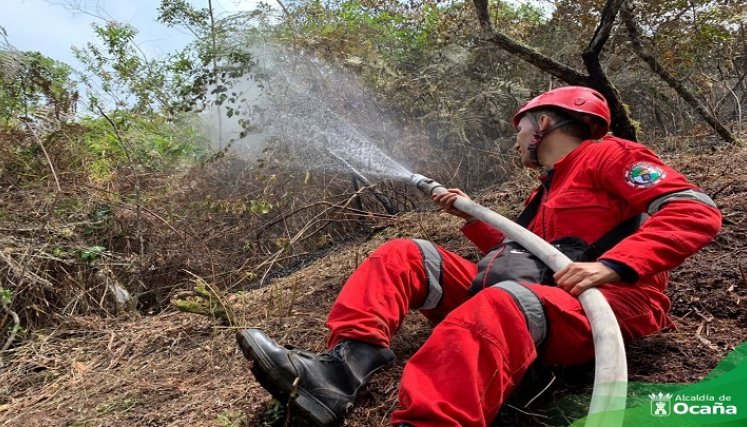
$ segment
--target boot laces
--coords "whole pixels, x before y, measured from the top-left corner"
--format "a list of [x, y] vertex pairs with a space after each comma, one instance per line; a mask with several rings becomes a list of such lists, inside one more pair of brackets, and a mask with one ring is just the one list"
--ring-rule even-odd
[[322, 355], [322, 359], [329, 362], [344, 362], [344, 357], [348, 350], [347, 341], [339, 341], [329, 352]]

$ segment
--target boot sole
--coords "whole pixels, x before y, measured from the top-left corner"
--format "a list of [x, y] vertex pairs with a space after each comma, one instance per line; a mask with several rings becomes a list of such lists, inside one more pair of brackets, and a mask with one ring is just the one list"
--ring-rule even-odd
[[[295, 378], [290, 379], [279, 374], [280, 370], [272, 361], [257, 343], [248, 331], [244, 330], [237, 333], [238, 344], [245, 358], [253, 362], [250, 369], [261, 386], [267, 390], [273, 397], [286, 404], [289, 400]], [[320, 427], [330, 427], [338, 424], [342, 421], [327, 407], [303, 389], [299, 383], [296, 388], [296, 396], [291, 402], [291, 408], [306, 419], [312, 421]]]

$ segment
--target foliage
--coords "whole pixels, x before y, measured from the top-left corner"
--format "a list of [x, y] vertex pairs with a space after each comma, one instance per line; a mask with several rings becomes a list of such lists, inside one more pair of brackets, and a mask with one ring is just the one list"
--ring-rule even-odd
[[[725, 120], [741, 120], [740, 114], [747, 90], [744, 64], [745, 52], [743, 22], [747, 12], [747, 3], [729, 0], [696, 0], [692, 1], [670, 0], [644, 1], [629, 0], [635, 5], [637, 22], [643, 30], [650, 49], [662, 64], [691, 89], [708, 107], [714, 114]], [[616, 33], [605, 48], [605, 63], [611, 79], [620, 90], [634, 117], [649, 134], [686, 132], [696, 124], [692, 117], [698, 114], [685, 105], [676, 93], [652, 74], [644, 63], [630, 59], [631, 51], [625, 41], [624, 28]], [[603, 2], [598, 0], [556, 0], [552, 18], [547, 25], [533, 37], [534, 45], [541, 46], [555, 58], [565, 58], [569, 63], [569, 48], [576, 52], [584, 48], [592, 36]]]
[[[83, 65], [85, 70], [81, 77], [82, 83], [88, 87], [91, 105], [95, 105], [113, 103], [112, 107], [143, 114], [157, 111], [177, 109], [189, 100], [179, 96], [191, 93], [191, 82], [187, 79], [192, 70], [192, 63], [181, 54], [177, 53], [164, 60], [157, 60], [144, 58], [135, 41], [137, 30], [132, 25], [111, 21], [102, 25], [92, 24], [95, 34], [100, 38], [100, 43], [88, 42], [85, 48], [72, 48], [76, 57]], [[99, 86], [102, 93], [97, 92]], [[107, 97], [102, 101], [101, 96]]]
[[121, 109], [140, 114], [156, 112], [169, 115], [182, 111], [202, 110], [211, 105], [224, 103], [229, 97], [226, 93], [232, 81], [247, 72], [252, 66], [252, 60], [245, 47], [234, 42], [241, 28], [246, 28], [251, 17], [246, 15], [239, 15], [220, 20], [213, 20], [211, 9], [196, 8], [184, 0], [161, 0], [158, 20], [168, 26], [186, 29], [194, 35], [194, 41], [184, 48], [168, 55], [164, 58], [147, 58], [137, 44], [136, 37], [139, 31], [131, 25], [110, 20], [102, 25], [92, 24], [99, 43], [90, 42], [83, 48], [74, 48], [76, 58], [84, 64], [85, 73], [82, 79], [91, 92], [91, 106]]
[[680, 80], [687, 83], [714, 113], [728, 119], [735, 119], [740, 99], [738, 93], [744, 93], [747, 88], [745, 84], [747, 47], [745, 43], [744, 23], [747, 16], [747, 3], [728, 0], [694, 0], [686, 2], [674, 0], [661, 0], [656, 2], [636, 2], [637, 19], [648, 32], [646, 36], [661, 62]]
[[21, 52], [9, 47], [0, 47], [0, 124], [9, 125], [17, 123], [19, 118], [23, 117], [27, 118], [40, 108], [46, 106], [51, 106], [57, 115], [64, 114], [74, 111], [77, 94], [74, 83], [71, 78], [72, 70], [68, 65], [47, 57], [37, 52]]
[[[529, 92], [524, 85], [528, 76], [538, 75], [506, 55], [488, 51], [479, 41], [479, 28], [474, 22], [474, 10], [470, 4], [462, 2], [444, 3], [426, 1], [408, 4], [392, 1], [361, 2], [344, 0], [329, 2], [310, 1], [293, 3], [286, 18], [288, 23], [278, 37], [303, 49], [309, 49], [331, 62], [341, 64], [351, 73], [359, 74], [376, 95], [377, 101], [409, 124], [417, 124], [423, 133], [406, 144], [396, 144], [405, 157], [446, 159], [441, 162], [430, 162], [431, 171], [418, 166], [420, 171], [438, 176], [450, 176], [455, 168], [463, 167], [457, 185], [465, 183], [478, 187], [496, 179], [502, 172], [501, 168], [486, 168], [480, 165], [485, 159], [485, 153], [493, 151], [499, 134], [511, 130], [510, 125], [501, 119], [510, 115], [517, 105]], [[526, 16], [532, 17], [526, 26], [514, 26], [528, 31], [541, 20], [538, 13], [530, 13], [530, 8], [501, 2], [497, 12], [517, 21]]]
[[[215, 12], [208, 8], [196, 8], [184, 0], [162, 0], [159, 9], [159, 21], [170, 27], [183, 28], [195, 35], [195, 41], [181, 52], [183, 59], [192, 63], [192, 73], [190, 77], [193, 81], [192, 104], [204, 107], [214, 104], [221, 105], [229, 99], [228, 91], [233, 83], [251, 70], [254, 63], [244, 41], [243, 33], [252, 31], [252, 21], [255, 15], [245, 14], [237, 14], [221, 19], [215, 18]], [[231, 103], [236, 103], [237, 99], [232, 99]]]
[[[105, 118], [84, 117], [79, 122], [87, 130], [81, 134], [79, 140], [87, 156], [85, 160], [90, 177], [95, 181], [109, 178], [114, 171], [133, 162], [148, 170], [161, 171], [170, 170], [181, 165], [191, 164], [203, 157], [206, 153], [207, 143], [201, 135], [195, 123], [191, 123], [187, 116], [174, 120], [169, 120], [162, 116], [153, 114], [149, 116], [119, 111], [114, 113], [110, 118], [116, 126], [116, 133], [112, 128], [112, 124]], [[127, 145], [122, 144], [124, 139]]]
[[12, 300], [13, 294], [12, 290], [3, 288], [4, 287], [0, 287], [0, 305], [4, 306], [8, 306], [10, 305]]
[[103, 254], [106, 252], [106, 248], [102, 246], [93, 246], [80, 250], [78, 255], [81, 260], [90, 262], [95, 260], [99, 258]]

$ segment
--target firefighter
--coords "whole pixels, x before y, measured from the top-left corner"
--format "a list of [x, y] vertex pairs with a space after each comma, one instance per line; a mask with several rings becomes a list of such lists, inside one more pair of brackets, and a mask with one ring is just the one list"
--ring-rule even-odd
[[[522, 217], [527, 228], [550, 243], [570, 238], [585, 255], [592, 246], [598, 252], [574, 262], [554, 275], [541, 272], [542, 266], [520, 247], [506, 240], [500, 231], [452, 207], [457, 196], [467, 196], [456, 188], [432, 198], [445, 211], [466, 219], [461, 231], [487, 255], [478, 265], [423, 239], [401, 239], [387, 242], [372, 253], [347, 280], [327, 318], [329, 352], [318, 354], [278, 345], [258, 328], [240, 331], [236, 338], [259, 383], [276, 397], [285, 401], [293, 391], [292, 410], [322, 427], [341, 423], [358, 390], [374, 373], [394, 364], [395, 356], [388, 346], [409, 310], [418, 310], [435, 324], [431, 336], [404, 366], [399, 393], [399, 408], [392, 413], [392, 425], [422, 427], [474, 427], [490, 425], [505, 400], [535, 361], [552, 366], [566, 366], [587, 363], [595, 357], [590, 325], [577, 297], [584, 290], [596, 286], [608, 300], [627, 342], [672, 327], [668, 313], [671, 304], [664, 292], [669, 271], [712, 240], [721, 226], [721, 216], [711, 198], [641, 144], [609, 135], [610, 111], [604, 96], [589, 88], [569, 86], [548, 91], [525, 103], [512, 118], [517, 131], [515, 147], [524, 166], [543, 170], [540, 185], [529, 197]], [[601, 241], [626, 221], [645, 213], [649, 217], [638, 229], [614, 240], [614, 244], [599, 251]]]

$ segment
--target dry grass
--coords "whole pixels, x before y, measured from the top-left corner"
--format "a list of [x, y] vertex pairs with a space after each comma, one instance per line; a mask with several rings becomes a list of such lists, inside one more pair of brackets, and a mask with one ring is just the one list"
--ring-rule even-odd
[[[28, 334], [29, 340], [6, 354], [6, 364], [0, 371], [0, 425], [17, 426], [265, 426], [304, 425], [302, 420], [285, 421], [281, 409], [252, 378], [247, 363], [236, 349], [233, 334], [240, 327], [263, 327], [276, 341], [322, 352], [326, 337], [324, 318], [346, 278], [373, 248], [395, 237], [428, 238], [469, 257], [478, 257], [477, 251], [457, 232], [458, 220], [432, 211], [402, 215], [393, 219], [379, 218], [372, 225], [378, 232], [368, 239], [352, 240], [294, 272], [258, 289], [221, 295], [221, 300], [233, 308], [233, 326], [225, 326], [222, 320], [169, 310], [150, 316], [135, 313], [107, 316], [78, 315], [61, 317], [57, 326]], [[716, 198], [725, 215], [725, 229], [715, 242], [676, 271], [670, 289], [678, 331], [649, 338], [629, 347], [630, 380], [653, 382], [687, 382], [699, 380], [747, 335], [747, 313], [740, 301], [746, 298], [744, 278], [734, 263], [745, 250], [745, 203], [747, 190], [740, 172], [747, 163], [747, 150], [709, 155], [689, 154], [670, 159]], [[396, 367], [376, 377], [360, 396], [356, 408], [348, 419], [347, 426], [387, 426], [389, 413], [395, 408], [398, 380], [404, 363], [428, 335], [430, 326], [418, 315], [411, 315], [392, 345], [398, 359]], [[564, 382], [526, 409], [529, 416], [507, 406], [501, 414], [502, 425], [519, 426], [564, 425], [549, 417], [559, 401], [588, 387], [588, 377], [581, 376], [580, 385]], [[476, 199], [506, 214], [514, 213], [532, 181], [524, 178], [499, 185]], [[185, 289], [196, 283], [191, 275], [180, 284]], [[163, 269], [173, 269], [172, 259], [164, 258]], [[160, 286], [175, 285], [164, 279]]]

